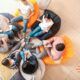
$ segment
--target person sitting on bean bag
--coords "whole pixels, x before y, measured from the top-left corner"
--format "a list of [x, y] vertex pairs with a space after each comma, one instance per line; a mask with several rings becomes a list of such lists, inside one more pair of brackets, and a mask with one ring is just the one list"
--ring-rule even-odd
[[[33, 13], [30, 17], [28, 21], [28, 23], [26, 27], [31, 28], [31, 27], [35, 22], [39, 16], [40, 15], [39, 8], [39, 7], [36, 0], [28, 0], [31, 5], [32, 5], [34, 9]], [[20, 16], [20, 12], [19, 9], [16, 9], [14, 13], [12, 15], [15, 17]], [[23, 22], [21, 21], [18, 23], [21, 25], [23, 25]], [[26, 2], [27, 2], [27, 0], [23, 1]], [[21, 6], [20, 4], [19, 6]], [[18, 4], [18, 1], [17, 2]]]
[[23, 32], [25, 35], [27, 28], [27, 24], [30, 17], [31, 16], [32, 16], [34, 12], [34, 8], [32, 4], [27, 0], [20, 0], [18, 1], [19, 5], [18, 3], [18, 8], [20, 15], [21, 16], [18, 16], [12, 19], [11, 22], [14, 22], [12, 23], [16, 22], [23, 21]]
[[[60, 29], [61, 24], [61, 20], [59, 16], [54, 13], [53, 11], [49, 10], [46, 9], [43, 14], [40, 18], [40, 22], [38, 19], [33, 25], [31, 29], [33, 33], [33, 31], [38, 27], [36, 26], [39, 26], [41, 19], [42, 21], [43, 16], [49, 16], [49, 18], [53, 21], [53, 25], [51, 27], [48, 32], [42, 34], [37, 36], [37, 38], [41, 40], [45, 40], [55, 35]], [[36, 32], [36, 34], [37, 34], [37, 33]]]
[[9, 53], [9, 55], [5, 58], [2, 60], [2, 64], [5, 66], [9, 67], [10, 68], [15, 68], [19, 67], [20, 62], [22, 59], [25, 63], [26, 59], [27, 56], [27, 58], [30, 57], [32, 52], [27, 48], [29, 47], [25, 47], [30, 45], [27, 45], [24, 39], [23, 38], [20, 42], [19, 41], [17, 45], [14, 46], [16, 47], [13, 47]]
[[38, 59], [33, 55], [31, 56], [28, 58], [27, 58], [25, 62], [21, 61], [19, 69], [19, 71], [14, 74], [10, 79], [11, 80], [19, 80], [17, 79], [22, 80], [42, 80], [43, 77], [45, 72], [45, 66], [43, 62], [41, 61], [43, 60]]
[[[3, 53], [8, 51], [14, 46], [18, 43], [18, 40], [15, 40], [15, 36], [17, 39], [19, 39], [19, 36], [18, 35], [22, 28], [23, 27], [19, 27], [21, 26], [17, 24], [9, 24], [11, 25], [6, 25], [9, 27], [5, 30], [0, 32], [0, 46], [1, 44], [0, 48], [0, 52]], [[3, 27], [5, 27], [4, 25]], [[1, 30], [2, 30], [2, 29], [1, 28]]]
[[46, 64], [57, 64], [58, 62], [58, 64], [66, 62], [67, 60], [73, 56], [74, 52], [72, 45], [72, 43], [70, 39], [66, 36], [61, 36], [59, 37], [53, 37], [49, 39], [40, 41], [40, 44], [39, 41], [37, 45], [37, 43], [32, 47], [35, 48], [36, 47], [37, 48], [37, 52], [36, 53], [40, 54], [36, 56], [39, 58], [43, 58], [42, 59], [45, 63]]
[[51, 15], [43, 15], [42, 19], [38, 26], [31, 32], [30, 33], [28, 36], [29, 37], [37, 37], [44, 34], [44, 33], [48, 33], [50, 29], [54, 23], [51, 17], [49, 16]]

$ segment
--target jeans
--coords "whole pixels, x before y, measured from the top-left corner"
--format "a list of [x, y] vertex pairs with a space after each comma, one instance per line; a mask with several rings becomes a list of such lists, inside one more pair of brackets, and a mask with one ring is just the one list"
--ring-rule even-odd
[[43, 32], [40, 27], [41, 26], [37, 26], [37, 28], [36, 28], [31, 32], [29, 36], [31, 37], [35, 37], [39, 36], [43, 34]]
[[25, 60], [25, 55], [23, 51], [20, 51], [20, 57], [21, 57], [24, 62]]
[[4, 32], [4, 34], [7, 34], [9, 39], [13, 39], [14, 37], [14, 32], [12, 30]]
[[28, 20], [23, 18], [23, 16], [19, 16], [19, 17], [12, 19], [12, 23], [13, 22], [23, 21], [24, 25], [23, 28], [23, 32], [26, 33], [27, 28], [26, 24], [27, 25]]

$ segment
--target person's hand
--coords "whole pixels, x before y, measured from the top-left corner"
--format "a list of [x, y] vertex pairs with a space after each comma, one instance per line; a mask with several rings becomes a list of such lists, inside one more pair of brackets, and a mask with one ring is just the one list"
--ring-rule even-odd
[[25, 39], [22, 39], [21, 42], [21, 44], [25, 44]]
[[42, 20], [38, 19], [37, 20], [37, 21], [42, 22]]
[[18, 9], [20, 16], [22, 16], [23, 15], [20, 9]]
[[22, 39], [21, 42], [21, 44], [25, 42], [25, 39]]
[[44, 46], [50, 43], [46, 40], [43, 40], [43, 44]]
[[27, 37], [26, 36], [26, 33], [23, 32], [23, 38]]
[[19, 49], [17, 51], [16, 49], [13, 53], [19, 54], [18, 53], [22, 50]]
[[45, 40], [43, 40], [43, 43], [44, 47], [52, 47], [52, 46], [49, 41]]

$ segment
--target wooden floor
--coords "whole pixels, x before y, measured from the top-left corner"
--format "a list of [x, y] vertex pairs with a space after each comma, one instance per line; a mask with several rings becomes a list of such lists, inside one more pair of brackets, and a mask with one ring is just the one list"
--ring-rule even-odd
[[63, 64], [59, 65], [55, 65], [49, 66], [51, 65], [47, 66], [46, 67], [46, 72], [43, 80], [80, 80], [80, 70], [78, 71], [76, 70], [77, 66], [80, 66], [80, 0], [52, 0], [51, 5], [50, 3], [49, 9], [53, 10], [55, 12], [61, 17], [62, 21], [61, 29], [59, 33], [57, 34], [60, 35], [65, 34], [69, 36], [71, 39], [73, 43], [75, 54], [72, 59], [68, 62], [62, 65]]
[[[80, 21], [79, 23], [80, 19], [80, 0], [52, 0], [51, 4], [49, 5], [49, 9], [53, 10], [53, 11], [59, 15], [61, 17], [62, 21], [61, 29], [57, 35], [61, 35], [64, 34], [68, 35], [71, 39], [73, 43], [75, 54], [71, 60], [68, 61], [70, 62], [64, 63], [66, 64], [56, 65], [46, 65], [46, 70], [45, 75], [43, 79], [44, 80], [80, 80], [80, 71], [77, 71], [76, 69], [79, 65], [80, 67]], [[6, 68], [1, 65], [0, 66], [0, 75], [2, 75], [6, 77], [6, 80], [8, 80], [7, 76], [5, 75], [9, 74], [10, 71], [11, 73], [9, 76], [13, 74], [14, 72], [13, 70], [9, 70], [9, 68], [6, 72], [5, 70]], [[0, 62], [4, 56], [3, 57], [0, 53]], [[5, 80], [4, 78], [3, 80]]]

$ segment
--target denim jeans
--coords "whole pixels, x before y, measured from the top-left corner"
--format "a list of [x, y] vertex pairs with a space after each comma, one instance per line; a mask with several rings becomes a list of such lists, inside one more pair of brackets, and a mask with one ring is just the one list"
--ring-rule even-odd
[[24, 62], [25, 60], [25, 55], [23, 51], [20, 51], [20, 57], [21, 57]]
[[39, 36], [43, 34], [43, 31], [42, 31], [40, 26], [37, 26], [30, 34], [29, 36], [31, 37], [35, 37]]
[[23, 18], [23, 16], [19, 16], [19, 17], [12, 19], [12, 23], [13, 22], [23, 21], [24, 25], [23, 28], [23, 32], [26, 33], [27, 28], [27, 24], [28, 20]]

